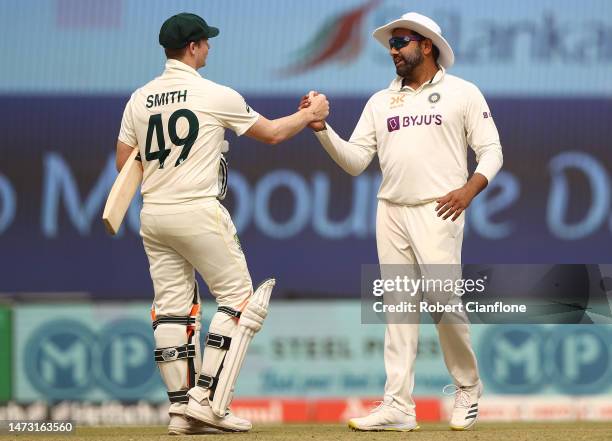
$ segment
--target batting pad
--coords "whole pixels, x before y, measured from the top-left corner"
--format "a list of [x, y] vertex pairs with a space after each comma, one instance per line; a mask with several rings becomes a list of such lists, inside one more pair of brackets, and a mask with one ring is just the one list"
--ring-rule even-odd
[[237, 327], [233, 333], [231, 343], [224, 360], [223, 367], [219, 375], [214, 397], [210, 402], [212, 411], [219, 417], [225, 416], [227, 408], [233, 397], [234, 387], [245, 358], [249, 345], [255, 334], [261, 329], [268, 312], [268, 307], [272, 291], [275, 285], [275, 279], [267, 279], [256, 290], [242, 312]]
[[201, 402], [205, 399], [214, 399], [220, 373], [223, 370], [227, 352], [232, 342], [232, 336], [238, 327], [237, 321], [235, 316], [223, 310], [218, 310], [213, 316], [209, 327], [209, 331], [206, 336], [204, 353], [201, 372], [197, 384], [198, 387], [192, 389], [189, 394], [191, 396], [199, 402]]
[[193, 302], [188, 316], [158, 316], [155, 309], [151, 309], [151, 316], [155, 342], [154, 358], [158, 366], [162, 379], [167, 387], [168, 397], [171, 403], [169, 413], [180, 415], [184, 414], [189, 398], [187, 394], [188, 390], [194, 386], [201, 367], [200, 340], [201, 320], [198, 287], [196, 282], [194, 287]]
[[169, 414], [183, 414], [185, 406], [188, 400], [187, 392], [194, 384], [195, 377], [200, 369], [199, 340], [199, 322], [193, 324], [193, 332], [188, 332], [187, 325], [161, 322], [156, 328], [154, 334], [156, 344], [155, 357], [162, 378], [167, 388], [169, 399], [171, 403]]

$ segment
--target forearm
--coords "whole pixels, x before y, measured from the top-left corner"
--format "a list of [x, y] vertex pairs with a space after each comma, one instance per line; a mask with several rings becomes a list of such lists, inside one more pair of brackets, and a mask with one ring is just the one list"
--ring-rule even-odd
[[315, 135], [321, 144], [333, 160], [344, 170], [352, 176], [356, 176], [362, 173], [368, 166], [372, 159], [373, 155], [363, 148], [345, 141], [327, 124], [325, 130], [315, 131]]
[[472, 198], [479, 194], [483, 190], [487, 187], [488, 183], [488, 179], [484, 175], [479, 172], [475, 172], [466, 183], [464, 186], [470, 194]]
[[480, 193], [487, 186], [488, 182], [487, 178], [476, 171], [469, 180], [460, 188], [453, 190], [444, 196], [436, 200], [437, 204], [435, 210], [438, 217], [442, 217], [445, 220], [449, 218], [453, 221], [457, 220], [459, 217], [470, 204], [474, 197]]
[[303, 109], [293, 114], [273, 120], [272, 119], [271, 144], [277, 144], [286, 140], [292, 137], [304, 129], [311, 120], [308, 114], [308, 109]]
[[123, 167], [134, 149], [135, 148], [123, 142], [118, 140], [116, 147], [116, 168], [119, 172]]

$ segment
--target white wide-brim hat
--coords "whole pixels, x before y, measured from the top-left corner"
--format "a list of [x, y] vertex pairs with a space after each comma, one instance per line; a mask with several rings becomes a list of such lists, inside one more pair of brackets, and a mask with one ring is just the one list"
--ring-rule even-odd
[[374, 38], [382, 44], [385, 48], [389, 49], [389, 40], [392, 36], [392, 30], [399, 28], [408, 29], [432, 40], [433, 44], [439, 49], [439, 53], [438, 63], [446, 69], [450, 68], [454, 63], [454, 54], [452, 48], [442, 35], [441, 29], [438, 24], [431, 19], [415, 12], [410, 12], [401, 16], [401, 18], [390, 22], [383, 26], [376, 29], [372, 34]]

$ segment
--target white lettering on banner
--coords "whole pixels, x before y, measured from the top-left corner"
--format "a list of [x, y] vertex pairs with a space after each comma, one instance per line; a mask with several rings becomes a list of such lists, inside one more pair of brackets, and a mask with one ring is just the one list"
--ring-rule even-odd
[[[594, 157], [582, 152], [564, 152], [552, 159], [549, 165], [552, 175], [552, 179], [547, 210], [547, 222], [552, 233], [561, 239], [570, 240], [575, 240], [583, 238], [595, 231], [605, 221], [610, 209], [610, 180], [605, 168]], [[564, 171], [575, 169], [581, 172], [589, 181], [591, 192], [591, 201], [588, 212], [579, 222], [571, 224], [565, 220], [567, 214], [571, 193]]]
[[141, 338], [129, 335], [121, 338], [112, 339], [111, 343], [109, 343], [109, 350], [112, 354], [110, 358], [112, 366], [110, 373], [114, 381], [120, 384], [125, 383], [129, 381], [129, 374], [128, 370], [136, 368], [146, 363], [150, 354], [146, 351], [147, 347], [142, 344]]
[[[317, 170], [310, 181], [295, 170], [279, 169], [271, 171], [252, 184], [238, 171], [232, 171], [229, 186], [234, 198], [233, 219], [240, 234], [253, 225], [264, 235], [277, 239], [291, 239], [310, 227], [318, 235], [327, 239], [370, 238], [375, 234], [376, 196], [381, 179], [380, 173], [365, 174], [353, 179], [348, 212], [339, 220], [332, 220], [334, 197], [339, 197], [337, 189], [332, 188], [330, 176]], [[547, 226], [553, 235], [564, 240], [578, 240], [595, 233], [603, 224], [612, 231], [610, 179], [609, 173], [601, 161], [585, 152], [561, 152], [550, 160], [551, 184], [546, 213]], [[49, 153], [44, 157], [41, 220], [42, 233], [49, 238], [59, 235], [60, 209], [65, 209], [69, 222], [82, 235], [89, 235], [92, 223], [97, 222], [108, 193], [116, 175], [114, 168], [114, 154], [110, 156], [101, 173], [86, 198], [82, 201], [77, 183], [67, 162], [58, 153]], [[516, 222], [502, 217], [502, 213], [517, 203], [521, 195], [521, 186], [517, 177], [509, 171], [501, 171], [488, 188], [472, 202], [467, 220], [469, 227], [479, 236], [492, 241], [511, 237], [516, 228]], [[588, 209], [579, 221], [567, 221], [571, 199], [581, 196], [573, 193], [566, 173], [570, 170], [580, 172], [588, 181], [592, 193]], [[13, 223], [18, 200], [11, 183], [0, 174], [0, 235]], [[271, 211], [275, 192], [280, 189], [289, 193], [289, 216], [282, 221], [275, 219]], [[130, 232], [139, 233], [141, 197], [133, 200], [126, 217], [126, 223]]]
[[559, 344], [564, 347], [563, 356], [563, 364], [565, 367], [565, 377], [576, 382], [580, 380], [580, 371], [583, 366], [587, 366], [596, 362], [601, 352], [599, 345], [599, 341], [593, 334], [583, 334], [569, 335], [564, 341]]
[[351, 235], [361, 238], [367, 237], [368, 233], [368, 214], [372, 209], [371, 205], [372, 195], [370, 191], [370, 183], [371, 179], [366, 175], [361, 175], [353, 180], [352, 205], [350, 214], [342, 221], [332, 221], [329, 217], [330, 195], [330, 185], [329, 178], [321, 172], [316, 172], [313, 178], [313, 188], [314, 192], [313, 209], [313, 229], [323, 237], [333, 239], [341, 239]]
[[232, 171], [231, 173], [231, 177], [228, 182], [228, 188], [232, 190], [233, 192], [235, 203], [232, 215], [232, 219], [239, 233], [243, 232], [248, 226], [252, 218], [253, 204], [249, 184], [241, 173]]
[[[114, 401], [98, 403], [71, 401], [63, 401], [57, 404], [49, 404], [42, 402], [31, 404], [24, 404], [12, 402], [0, 405], [0, 420], [44, 420], [48, 417], [54, 421], [72, 421], [79, 426], [152, 425], [168, 424], [168, 403], [157, 403], [149, 401], [140, 401], [135, 404]], [[506, 421], [557, 422], [561, 420], [570, 421], [596, 421], [609, 422], [612, 408], [608, 398], [594, 395], [574, 397], [568, 396], [554, 397], [530, 396], [496, 395], [482, 397], [480, 404], [479, 420], [495, 422]], [[233, 400], [232, 407], [237, 415], [257, 423], [321, 423], [321, 416], [326, 417], [325, 422], [343, 422], [355, 415], [366, 414], [372, 407], [371, 399], [359, 398], [363, 394], [341, 399], [292, 398], [284, 399], [273, 398], [239, 399]], [[453, 406], [453, 400], [449, 398], [440, 400], [425, 399], [421, 401], [417, 396], [416, 403], [420, 408], [434, 409], [434, 414], [423, 418], [427, 421], [444, 421], [449, 419]], [[432, 412], [421, 410], [425, 414]]]
[[[362, 238], [373, 235], [375, 229], [376, 195], [380, 182], [380, 174], [370, 175], [362, 175], [353, 180], [353, 201], [351, 212], [344, 221], [334, 222], [329, 219], [330, 200], [334, 190], [330, 188], [330, 179], [326, 174], [319, 172], [315, 173], [312, 180], [312, 186], [297, 172], [287, 169], [274, 170], [255, 183], [254, 198], [251, 194], [251, 189], [245, 178], [238, 172], [232, 172], [228, 186], [235, 199], [233, 218], [238, 232], [242, 233], [249, 225], [252, 219], [261, 232], [276, 239], [294, 237], [308, 227], [310, 221], [315, 232], [328, 239], [341, 239], [351, 236]], [[274, 191], [281, 188], [290, 192], [293, 209], [288, 220], [281, 222], [274, 220], [270, 212], [270, 201]]]
[[52, 342], [47, 341], [41, 344], [41, 352], [45, 354], [41, 361], [40, 374], [43, 380], [48, 383], [56, 383], [59, 370], [71, 369], [73, 382], [78, 386], [85, 385], [89, 380], [88, 376], [91, 366], [87, 362], [88, 358], [86, 354], [88, 349], [83, 342], [76, 342], [68, 348], [62, 348]]
[[[245, 418], [252, 421], [256, 421], [260, 423], [276, 423], [284, 421], [283, 416], [284, 407], [281, 400], [276, 399], [272, 399], [266, 401], [266, 406], [259, 405], [243, 406], [238, 406], [236, 413], [240, 415], [241, 418]], [[233, 402], [232, 409], [237, 409]]]
[[539, 341], [533, 340], [527, 340], [521, 344], [517, 343], [511, 343], [506, 340], [502, 339], [498, 342], [498, 358], [494, 362], [494, 375], [504, 381], [511, 376], [511, 370], [518, 366], [525, 370], [527, 379], [537, 377], [541, 370], [542, 362], [537, 355], [539, 354], [538, 347]]
[[100, 404], [94, 404], [85, 402], [71, 401], [63, 401], [60, 403], [49, 407], [48, 411], [51, 419], [57, 421], [67, 420], [74, 421], [80, 425], [111, 425], [109, 424], [135, 425], [167, 424], [168, 419], [167, 404], [158, 404], [146, 401], [140, 401], [135, 404], [127, 404], [116, 401], [106, 401]]
[[479, 235], [488, 239], [501, 239], [510, 236], [514, 230], [512, 221], [508, 220], [495, 223], [491, 219], [495, 214], [509, 207], [518, 200], [520, 193], [520, 185], [518, 179], [510, 173], [505, 171], [500, 171], [488, 187], [477, 197], [473, 201], [469, 210], [469, 217], [471, 226]]
[[[304, 229], [308, 221], [308, 216], [311, 209], [311, 202], [310, 193], [303, 177], [295, 172], [280, 169], [272, 172], [263, 177], [259, 182], [256, 188], [255, 195], [255, 222], [259, 229], [268, 236], [277, 239], [282, 239], [294, 236]], [[282, 223], [274, 220], [270, 213], [270, 199], [275, 189], [286, 187], [292, 194], [294, 202], [294, 209], [290, 219]]]
[[17, 201], [14, 190], [9, 180], [4, 175], [0, 174], [0, 205], [1, 209], [0, 214], [0, 235], [10, 227], [15, 217]]
[[56, 237], [58, 230], [58, 213], [60, 197], [64, 196], [65, 204], [70, 220], [80, 234], [85, 235], [89, 234], [92, 221], [98, 214], [114, 181], [116, 174], [114, 168], [114, 160], [110, 159], [103, 170], [101, 176], [84, 203], [81, 205], [78, 187], [69, 167], [62, 157], [56, 153], [49, 153], [44, 160], [44, 177], [41, 224], [44, 234], [48, 237]]
[[[81, 235], [89, 235], [91, 228], [92, 222], [97, 221], [116, 176], [114, 155], [110, 156], [100, 176], [85, 201], [81, 203], [80, 193], [75, 179], [66, 161], [58, 153], [48, 153], [44, 159], [44, 172], [42, 202], [41, 225], [43, 233], [46, 237], [56, 237], [58, 233], [60, 199], [63, 197], [68, 215], [72, 224]], [[139, 227], [138, 215], [140, 211], [138, 207], [131, 207], [128, 216], [128, 223], [136, 233]], [[138, 204], [139, 198], [135, 198], [132, 205]]]
[[0, 421], [13, 420], [32, 420], [30, 421], [45, 420], [47, 417], [47, 404], [43, 401], [38, 401], [28, 405], [21, 405], [13, 402], [9, 402], [4, 405], [0, 406]]

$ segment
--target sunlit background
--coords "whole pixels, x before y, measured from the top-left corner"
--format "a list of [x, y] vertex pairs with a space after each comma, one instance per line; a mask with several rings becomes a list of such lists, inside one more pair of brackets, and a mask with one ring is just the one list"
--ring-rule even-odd
[[[487, 99], [496, 122], [504, 151], [504, 168], [469, 208], [463, 255], [465, 263], [612, 263], [612, 2], [601, 0], [478, 1], [256, 0], [161, 1], [129, 0], [3, 0], [0, 4], [0, 132], [0, 419], [11, 417], [74, 419], [88, 424], [159, 423], [165, 418], [166, 396], [155, 365], [148, 310], [153, 295], [147, 262], [139, 236], [139, 201], [134, 201], [119, 237], [108, 237], [100, 220], [104, 202], [115, 177], [114, 150], [123, 109], [132, 92], [162, 72], [165, 58], [157, 40], [160, 24], [171, 15], [185, 11], [197, 13], [222, 31], [211, 43], [207, 65], [200, 74], [240, 92], [252, 108], [271, 119], [294, 112], [302, 95], [312, 89], [326, 94], [332, 103], [329, 121], [342, 136], [349, 137], [367, 99], [394, 79], [394, 67], [387, 53], [371, 36], [372, 30], [412, 9], [438, 21], [457, 58], [451, 73], [478, 84]], [[377, 263], [374, 229], [376, 192], [381, 178], [377, 162], [355, 179], [341, 172], [308, 130], [274, 148], [228, 132], [230, 176], [227, 200], [255, 283], [271, 275], [278, 281], [268, 322], [255, 340], [237, 387], [236, 411], [259, 422], [341, 421], [367, 412], [369, 401], [383, 395], [383, 327], [361, 324], [359, 297], [361, 265]], [[520, 326], [476, 325], [471, 332], [486, 388], [481, 418], [492, 420], [545, 420], [612, 419], [612, 328], [592, 325]], [[451, 382], [443, 363], [434, 326], [422, 326], [415, 393], [420, 421], [446, 419], [449, 402], [442, 394], [443, 386]], [[204, 300], [204, 324], [211, 318], [216, 306], [208, 294]]]

